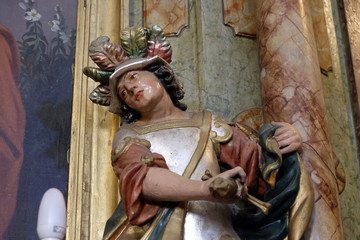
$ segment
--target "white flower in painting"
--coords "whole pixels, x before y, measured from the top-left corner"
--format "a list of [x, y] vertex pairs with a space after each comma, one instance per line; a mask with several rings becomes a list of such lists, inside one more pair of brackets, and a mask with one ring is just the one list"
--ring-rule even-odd
[[24, 10], [26, 11], [27, 9], [26, 5], [22, 2], [21, 1], [18, 5]]
[[52, 20], [52, 22], [48, 24], [51, 26], [51, 31], [56, 32], [60, 31], [60, 26], [59, 28], [60, 22], [61, 21], [56, 20]]
[[62, 11], [63, 10], [59, 5], [58, 3], [54, 8], [55, 11], [58, 12]]
[[63, 42], [64, 44], [68, 42], [69, 41], [69, 37], [67, 36], [65, 32], [59, 32], [60, 36], [59, 37]]
[[24, 17], [27, 21], [34, 22], [39, 21], [41, 17], [41, 15], [34, 9], [30, 9], [32, 10], [28, 11], [25, 14], [27, 15]]
[[30, 2], [28, 0], [24, 0], [25, 4], [26, 3]]

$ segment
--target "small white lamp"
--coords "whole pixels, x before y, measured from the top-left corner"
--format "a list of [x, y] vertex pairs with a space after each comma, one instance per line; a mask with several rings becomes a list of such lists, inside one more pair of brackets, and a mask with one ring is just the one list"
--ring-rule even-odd
[[65, 235], [66, 221], [66, 209], [64, 197], [62, 193], [58, 189], [54, 188], [49, 188], [44, 194], [41, 201], [38, 214], [37, 231], [38, 235], [41, 240], [59, 240], [63, 239]]

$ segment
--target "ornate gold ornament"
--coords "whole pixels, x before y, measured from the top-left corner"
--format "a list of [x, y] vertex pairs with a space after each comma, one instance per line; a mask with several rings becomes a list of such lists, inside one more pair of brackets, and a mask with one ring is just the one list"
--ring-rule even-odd
[[216, 120], [210, 133], [210, 138], [213, 144], [217, 156], [219, 156], [220, 152], [220, 144], [228, 141], [232, 138], [233, 134], [232, 130], [229, 124], [219, 118], [216, 118]]

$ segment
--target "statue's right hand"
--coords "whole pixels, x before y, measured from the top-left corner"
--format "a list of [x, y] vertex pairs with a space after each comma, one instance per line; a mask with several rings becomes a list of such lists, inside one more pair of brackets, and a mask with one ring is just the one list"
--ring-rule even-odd
[[238, 187], [235, 181], [235, 180], [220, 178], [222, 177], [218, 177], [210, 184], [209, 189], [213, 196], [218, 199], [231, 199], [236, 198], [236, 195]]
[[244, 171], [241, 167], [236, 167], [236, 168], [229, 170], [211, 178], [207, 181], [210, 181], [209, 190], [214, 198], [218, 201], [226, 203], [233, 203], [244, 198], [247, 192], [247, 188], [245, 184], [246, 177], [246, 173]]

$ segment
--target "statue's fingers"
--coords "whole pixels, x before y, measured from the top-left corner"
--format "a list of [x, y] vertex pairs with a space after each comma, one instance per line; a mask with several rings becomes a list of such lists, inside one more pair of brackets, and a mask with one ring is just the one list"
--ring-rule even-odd
[[297, 150], [297, 146], [295, 144], [291, 144], [287, 146], [281, 149], [280, 148], [280, 153], [282, 154], [286, 154]]
[[299, 140], [296, 136], [291, 136], [291, 137], [280, 140], [277, 140], [278, 144], [280, 148], [285, 147], [289, 145], [296, 144], [294, 145], [298, 145], [300, 141]]
[[240, 183], [243, 185], [245, 183], [246, 179], [246, 174], [244, 170], [240, 167], [237, 167], [238, 175], [240, 179]]

